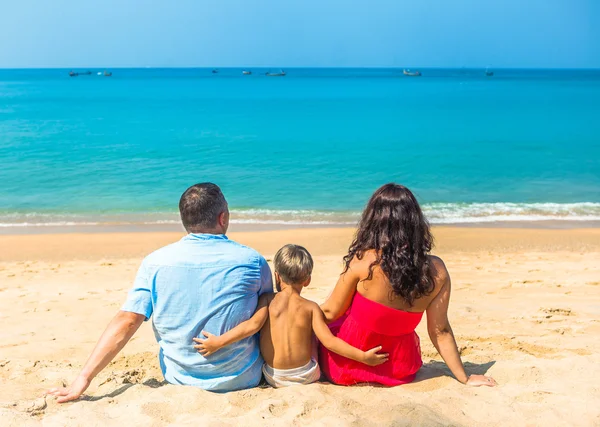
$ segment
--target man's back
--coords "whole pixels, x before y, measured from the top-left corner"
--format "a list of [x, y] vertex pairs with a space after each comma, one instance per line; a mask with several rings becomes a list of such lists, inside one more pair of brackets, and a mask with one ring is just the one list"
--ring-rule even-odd
[[202, 330], [220, 335], [251, 317], [257, 305], [258, 296], [265, 292], [272, 292], [272, 282], [270, 270], [263, 257], [253, 250], [229, 240], [224, 235], [202, 234], [189, 234], [180, 241], [160, 249], [147, 257], [143, 262], [128, 300], [122, 309], [152, 317], [155, 334], [160, 347], [159, 360], [166, 380], [171, 383], [197, 386], [207, 390], [224, 391], [254, 387], [260, 380], [262, 360], [259, 352], [256, 337], [250, 337], [228, 347], [206, 359], [194, 350], [192, 339], [200, 336]]
[[292, 369], [306, 365], [311, 359], [313, 342], [312, 315], [312, 302], [303, 298], [298, 294], [287, 288], [275, 295], [269, 305], [269, 316], [261, 331], [260, 338], [261, 351], [266, 363], [274, 369]]

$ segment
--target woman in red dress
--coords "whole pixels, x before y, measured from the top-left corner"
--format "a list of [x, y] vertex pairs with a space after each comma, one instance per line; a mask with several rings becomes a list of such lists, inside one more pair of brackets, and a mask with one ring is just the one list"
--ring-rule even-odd
[[367, 349], [382, 345], [382, 352], [389, 353], [389, 362], [373, 367], [358, 363], [331, 352], [320, 346], [320, 365], [326, 376], [335, 384], [348, 385], [360, 383], [376, 383], [393, 386], [411, 382], [422, 365], [419, 337], [414, 330], [426, 312], [429, 337], [457, 380], [464, 384], [475, 386], [496, 386], [493, 378], [482, 375], [467, 375], [462, 363], [447, 315], [451, 286], [450, 277], [442, 260], [429, 254], [433, 245], [433, 238], [428, 224], [415, 197], [406, 187], [395, 184], [386, 184], [374, 193], [363, 213], [356, 236], [344, 258], [345, 267], [331, 296], [321, 307], [334, 334], [355, 347]]

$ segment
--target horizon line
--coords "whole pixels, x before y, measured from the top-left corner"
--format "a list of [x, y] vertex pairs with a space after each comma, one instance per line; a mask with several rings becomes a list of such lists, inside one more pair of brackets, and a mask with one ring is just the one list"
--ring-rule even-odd
[[483, 69], [488, 68], [496, 70], [575, 70], [600, 71], [600, 67], [503, 67], [481, 66], [464, 66], [456, 67], [434, 66], [330, 66], [231, 66], [134, 66], [84, 66], [79, 66], [23, 67], [0, 67], [0, 70], [62, 70], [79, 68], [80, 69], [90, 68], [97, 69], [197, 69], [249, 69], [253, 68], [264, 69], [364, 69], [396, 69], [400, 70], [405, 69], [452, 70], [462, 70]]

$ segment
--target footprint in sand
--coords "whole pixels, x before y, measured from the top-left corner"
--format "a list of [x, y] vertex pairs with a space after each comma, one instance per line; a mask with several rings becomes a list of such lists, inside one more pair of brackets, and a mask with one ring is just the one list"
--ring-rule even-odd
[[101, 385], [111, 382], [115, 382], [117, 384], [136, 384], [141, 383], [145, 380], [146, 372], [141, 369], [131, 369], [126, 371], [120, 372], [112, 372], [110, 376], [106, 378], [107, 379], [100, 384]]
[[19, 411], [28, 413], [33, 416], [43, 414], [47, 406], [46, 398], [44, 396], [33, 401], [27, 401], [17, 402], [16, 406]]
[[574, 314], [571, 309], [553, 308], [542, 308], [541, 311], [551, 316], [555, 315], [570, 316], [574, 315]]
[[283, 401], [279, 401], [272, 403], [268, 404], [268, 410], [272, 415], [276, 417], [280, 417], [283, 416], [288, 409], [289, 408], [289, 404], [287, 402]]
[[468, 344], [463, 350], [464, 354], [467, 354], [473, 351], [489, 351], [484, 348], [492, 346], [496, 347], [500, 347], [506, 350], [524, 353], [541, 358], [554, 358], [554, 356], [548, 357], [549, 355], [553, 355], [557, 350], [553, 348], [531, 343], [520, 341], [515, 337], [500, 336], [478, 337], [462, 337], [462, 340]]

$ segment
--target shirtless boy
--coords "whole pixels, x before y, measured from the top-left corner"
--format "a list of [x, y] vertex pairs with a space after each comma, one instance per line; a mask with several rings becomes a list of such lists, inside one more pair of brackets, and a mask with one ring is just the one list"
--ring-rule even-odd
[[207, 358], [220, 349], [260, 331], [260, 349], [265, 362], [263, 366], [263, 373], [268, 383], [275, 387], [281, 387], [296, 384], [309, 384], [318, 380], [321, 374], [316, 355], [316, 347], [313, 337], [313, 332], [323, 345], [330, 350], [343, 356], [371, 366], [382, 364], [387, 360], [388, 354], [379, 354], [380, 346], [366, 351], [361, 350], [350, 345], [333, 335], [326, 324], [324, 314], [316, 303], [303, 298], [300, 294], [303, 288], [310, 284], [313, 265], [312, 257], [306, 249], [300, 246], [289, 244], [280, 249], [275, 256], [274, 263], [277, 294], [264, 294], [260, 297], [256, 311], [253, 317], [220, 336], [216, 336], [207, 331], [203, 331], [204, 339], [194, 339], [198, 351]]

